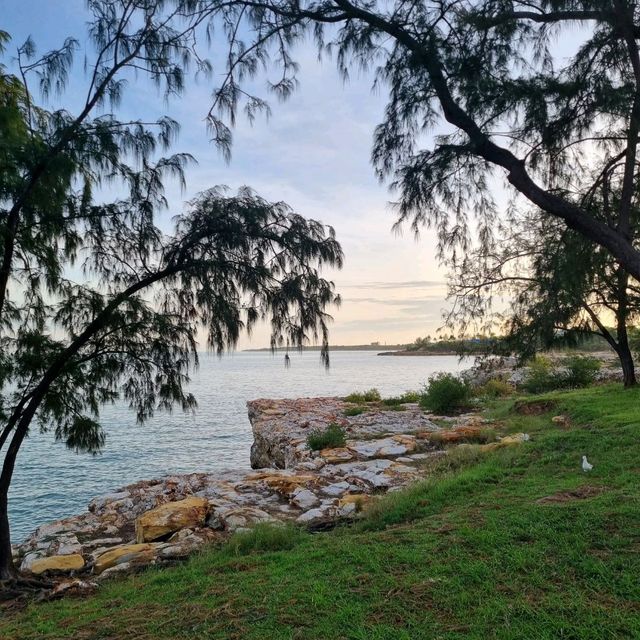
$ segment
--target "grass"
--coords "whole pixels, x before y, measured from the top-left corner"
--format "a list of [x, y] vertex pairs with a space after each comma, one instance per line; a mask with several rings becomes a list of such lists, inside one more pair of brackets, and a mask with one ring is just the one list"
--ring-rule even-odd
[[344, 401], [351, 403], [357, 404], [361, 404], [369, 402], [378, 402], [381, 400], [381, 396], [378, 390], [373, 388], [363, 392], [354, 392], [345, 397]]
[[335, 423], [331, 423], [325, 430], [315, 430], [310, 433], [307, 438], [307, 445], [312, 450], [321, 450], [327, 448], [344, 447], [346, 443], [346, 437], [344, 429], [339, 425]]
[[359, 415], [365, 412], [367, 408], [360, 406], [356, 406], [352, 407], [349, 407], [345, 409], [343, 413], [347, 417], [351, 417]]
[[[530, 442], [482, 454], [475, 445], [462, 448], [434, 464], [430, 479], [375, 501], [359, 524], [315, 536], [288, 528], [267, 527], [235, 537], [229, 545], [207, 550], [176, 567], [156, 569], [108, 583], [93, 597], [30, 605], [25, 610], [5, 613], [0, 619], [0, 636], [3, 640], [102, 639], [257, 639], [450, 640], [474, 639], [597, 640], [640, 637], [640, 411], [640, 391], [610, 386], [544, 395], [556, 403], [551, 413], [530, 416], [513, 410], [515, 398], [494, 401], [487, 413], [501, 422], [503, 432], [528, 432]], [[539, 498], [588, 486], [601, 489], [588, 499], [541, 504]], [[554, 425], [549, 418], [561, 412], [570, 417], [569, 427]], [[595, 467], [588, 476], [580, 470], [580, 458], [585, 453]]]

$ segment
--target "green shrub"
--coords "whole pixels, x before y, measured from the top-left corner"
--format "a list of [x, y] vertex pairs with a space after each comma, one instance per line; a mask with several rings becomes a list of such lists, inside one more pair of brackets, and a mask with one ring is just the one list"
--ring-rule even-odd
[[381, 396], [378, 390], [373, 388], [364, 392], [356, 392], [352, 393], [344, 398], [345, 401], [357, 404], [361, 404], [367, 402], [377, 402], [381, 400]]
[[440, 373], [430, 377], [425, 391], [420, 399], [420, 406], [425, 409], [441, 414], [460, 409], [466, 406], [472, 395], [472, 391], [468, 383], [451, 374], [445, 373]]
[[602, 364], [595, 358], [590, 356], [575, 355], [565, 359], [562, 363], [566, 371], [555, 371], [549, 359], [539, 355], [531, 362], [528, 374], [523, 386], [528, 391], [532, 393], [540, 393], [557, 389], [585, 387], [594, 382]]
[[289, 524], [258, 523], [251, 530], [236, 533], [228, 540], [228, 549], [235, 555], [244, 555], [250, 553], [289, 550], [294, 547], [304, 538], [304, 534], [299, 527]]
[[523, 388], [530, 393], [541, 393], [558, 388], [560, 381], [557, 374], [553, 370], [551, 362], [547, 357], [538, 355], [529, 364], [529, 370], [523, 384]]
[[420, 401], [421, 395], [418, 391], [406, 391], [401, 397], [403, 403], [417, 403]]
[[312, 450], [320, 450], [328, 448], [343, 447], [346, 443], [346, 437], [344, 429], [339, 425], [335, 423], [331, 423], [325, 430], [315, 430], [310, 433], [307, 438], [307, 445]]
[[[399, 407], [404, 404], [409, 403], [415, 403], [419, 402], [420, 398], [420, 394], [417, 392], [408, 391], [401, 395], [402, 396], [397, 396], [383, 399], [382, 402], [385, 405], [389, 407]], [[402, 409], [396, 409], [399, 410], [404, 410]]]
[[567, 370], [564, 376], [565, 386], [575, 388], [585, 387], [591, 384], [595, 381], [597, 374], [601, 367], [599, 360], [590, 356], [576, 355], [566, 359], [563, 363]]
[[343, 411], [344, 415], [348, 417], [352, 416], [356, 416], [361, 414], [365, 412], [367, 410], [363, 407], [359, 406], [354, 406], [356, 407], [349, 407]]
[[495, 398], [505, 397], [511, 395], [514, 391], [513, 387], [510, 383], [498, 378], [488, 380], [484, 385], [479, 386], [474, 390], [476, 395], [480, 397]]

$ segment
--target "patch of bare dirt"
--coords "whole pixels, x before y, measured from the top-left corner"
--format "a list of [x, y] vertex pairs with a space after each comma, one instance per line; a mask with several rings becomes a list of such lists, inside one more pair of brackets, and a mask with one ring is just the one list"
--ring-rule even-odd
[[514, 405], [514, 411], [521, 415], [539, 415], [550, 412], [556, 407], [557, 403], [552, 400], [519, 400]]
[[541, 498], [536, 501], [537, 504], [549, 504], [564, 503], [576, 500], [581, 500], [590, 498], [598, 495], [605, 491], [606, 487], [600, 487], [588, 485], [584, 485], [575, 489], [560, 491], [554, 494]]

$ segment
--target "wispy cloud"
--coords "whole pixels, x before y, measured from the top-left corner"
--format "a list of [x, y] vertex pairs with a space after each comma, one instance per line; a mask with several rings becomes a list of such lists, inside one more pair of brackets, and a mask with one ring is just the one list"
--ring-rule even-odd
[[343, 288], [376, 289], [386, 290], [391, 289], [417, 289], [443, 287], [447, 284], [443, 281], [437, 280], [411, 280], [413, 281], [363, 282], [358, 284], [354, 283], [341, 284], [342, 289]]

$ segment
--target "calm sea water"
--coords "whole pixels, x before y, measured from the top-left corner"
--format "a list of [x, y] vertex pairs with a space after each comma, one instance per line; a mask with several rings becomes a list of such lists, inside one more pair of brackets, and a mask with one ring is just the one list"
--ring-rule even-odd
[[318, 352], [292, 353], [290, 368], [284, 368], [284, 356], [280, 354], [241, 352], [221, 358], [202, 354], [200, 367], [189, 386], [200, 404], [195, 415], [179, 412], [159, 414], [143, 426], [137, 425], [133, 413], [123, 404], [103, 408], [102, 422], [107, 433], [107, 442], [104, 452], [97, 456], [72, 453], [62, 443], [55, 444], [51, 434], [34, 433], [25, 443], [20, 454], [10, 495], [10, 513], [13, 541], [19, 541], [40, 524], [85, 511], [89, 499], [133, 482], [177, 473], [209, 472], [221, 469], [249, 469], [249, 454], [252, 438], [245, 402], [252, 399], [342, 395], [375, 387], [386, 397], [421, 388], [429, 375], [438, 371], [456, 372], [471, 365], [452, 356], [408, 357], [378, 357], [375, 352], [341, 351], [331, 353], [331, 368], [327, 371], [320, 363]]

